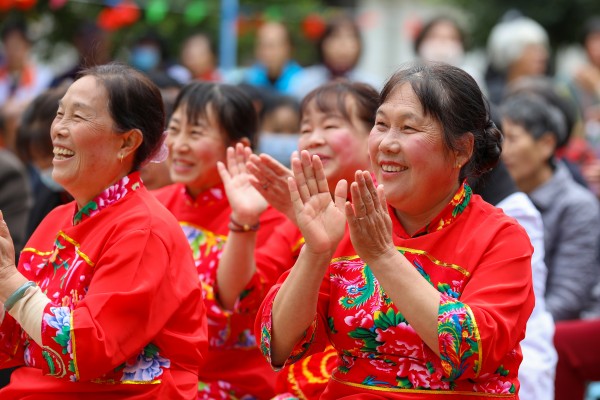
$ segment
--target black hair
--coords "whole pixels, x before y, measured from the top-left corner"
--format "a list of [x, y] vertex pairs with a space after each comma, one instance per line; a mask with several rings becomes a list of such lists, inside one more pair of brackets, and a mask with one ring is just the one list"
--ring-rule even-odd
[[462, 28], [455, 19], [448, 16], [437, 16], [426, 23], [421, 29], [414, 40], [413, 47], [415, 54], [419, 54], [419, 50], [423, 41], [427, 38], [428, 35], [434, 27], [440, 23], [447, 22], [453, 25], [459, 34], [461, 44], [464, 50], [467, 48], [466, 35]]
[[542, 97], [533, 93], [522, 93], [507, 98], [501, 105], [500, 110], [502, 117], [521, 127], [536, 140], [549, 133], [553, 135], [558, 143], [561, 137], [564, 137], [566, 128], [565, 118], [561, 111]]
[[133, 170], [139, 169], [142, 164], [159, 150], [162, 141], [165, 124], [165, 112], [161, 94], [159, 89], [147, 76], [131, 67], [121, 63], [110, 63], [103, 65], [95, 66], [82, 71], [80, 76], [91, 76], [104, 86], [107, 92], [109, 103], [109, 112], [115, 124], [117, 131], [123, 133], [133, 129], [139, 129], [143, 135], [143, 140], [135, 155]]
[[449, 151], [461, 150], [462, 138], [471, 133], [474, 139], [474, 146], [471, 158], [461, 169], [459, 176], [460, 181], [469, 176], [476, 177], [488, 171], [496, 165], [501, 153], [502, 135], [490, 117], [488, 102], [474, 79], [467, 73], [461, 69], [448, 64], [431, 62], [425, 63], [418, 61], [406, 65], [394, 74], [386, 83], [380, 94], [380, 104], [384, 103], [394, 90], [404, 83], [409, 83], [419, 100], [424, 110], [425, 114], [440, 122], [443, 129], [443, 142]]
[[181, 107], [185, 107], [187, 119], [194, 122], [200, 117], [206, 117], [207, 111], [210, 106], [213, 110], [219, 126], [226, 139], [226, 143], [232, 144], [245, 137], [253, 144], [258, 130], [258, 116], [251, 99], [244, 91], [235, 86], [228, 84], [195, 81], [184, 86], [175, 100], [173, 109], [176, 110]]
[[348, 110], [347, 99], [350, 98], [354, 100], [357, 110], [357, 117], [370, 129], [374, 125], [375, 119], [375, 115], [378, 105], [378, 93], [373, 87], [365, 83], [345, 81], [340, 80], [327, 83], [320, 86], [310, 92], [305, 96], [300, 105], [301, 115], [305, 113], [308, 106], [314, 102], [318, 110], [324, 113], [339, 113], [348, 121], [352, 120]]

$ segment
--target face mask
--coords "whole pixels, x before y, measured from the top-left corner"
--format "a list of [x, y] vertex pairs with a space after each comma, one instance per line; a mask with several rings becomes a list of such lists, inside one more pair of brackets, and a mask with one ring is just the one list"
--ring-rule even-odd
[[133, 48], [131, 56], [131, 63], [133, 67], [144, 72], [148, 72], [157, 67], [160, 61], [160, 54], [155, 48], [144, 46]]
[[39, 174], [41, 182], [49, 189], [54, 192], [60, 192], [64, 191], [63, 187], [52, 179], [52, 172], [53, 168], [51, 167], [39, 171]]
[[289, 167], [291, 154], [298, 149], [299, 134], [290, 134], [268, 133], [260, 133], [258, 148], [259, 153], [264, 153], [268, 154], [284, 165]]
[[420, 54], [423, 59], [430, 61], [444, 62], [453, 65], [460, 65], [464, 56], [464, 51], [459, 42], [444, 41], [430, 40], [421, 44]]

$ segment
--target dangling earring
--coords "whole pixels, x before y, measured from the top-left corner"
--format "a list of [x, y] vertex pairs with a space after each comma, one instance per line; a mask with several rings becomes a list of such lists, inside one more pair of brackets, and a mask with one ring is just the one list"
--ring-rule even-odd
[[459, 169], [463, 166], [461, 164], [457, 162], [455, 166], [455, 168]]
[[120, 159], [121, 165], [123, 163], [123, 159], [124, 157], [122, 153], [121, 153], [119, 157]]

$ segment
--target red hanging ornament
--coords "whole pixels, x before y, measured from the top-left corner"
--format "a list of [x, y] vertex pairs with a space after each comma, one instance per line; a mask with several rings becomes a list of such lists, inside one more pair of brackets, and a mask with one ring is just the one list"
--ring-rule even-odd
[[7, 11], [11, 9], [14, 6], [15, 0], [0, 0], [0, 11]]
[[140, 17], [140, 9], [133, 1], [125, 1], [112, 8], [104, 8], [98, 16], [97, 23], [101, 28], [110, 31], [114, 31], [126, 26], [134, 24]]
[[305, 37], [311, 40], [316, 40], [322, 35], [325, 30], [326, 25], [324, 19], [319, 15], [315, 13], [310, 13], [312, 14], [307, 15], [302, 22], [302, 30]]
[[15, 7], [22, 11], [26, 11], [32, 8], [36, 4], [37, 0], [15, 0], [14, 3]]

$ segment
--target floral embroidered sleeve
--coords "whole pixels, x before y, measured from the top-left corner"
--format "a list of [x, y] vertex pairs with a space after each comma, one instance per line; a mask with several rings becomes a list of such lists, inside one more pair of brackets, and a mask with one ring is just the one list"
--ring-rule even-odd
[[295, 346], [285, 364], [281, 366], [273, 366], [271, 362], [271, 348], [272, 326], [272, 313], [273, 301], [282, 285], [275, 285], [265, 299], [257, 317], [256, 324], [256, 329], [260, 331], [260, 335], [256, 334], [260, 339], [260, 348], [263, 355], [272, 366], [274, 370], [279, 371], [288, 364], [294, 363], [307, 355], [315, 338], [317, 331], [318, 323], [316, 318]]
[[439, 348], [444, 375], [451, 380], [475, 379], [484, 374], [502, 371], [501, 359], [524, 338], [525, 326], [533, 307], [534, 299], [531, 278], [531, 257], [532, 249], [528, 240], [522, 238], [526, 234], [520, 226], [515, 225], [499, 233], [495, 242], [480, 261], [478, 266], [472, 273], [460, 297], [456, 298], [450, 293], [441, 293], [438, 315]]
[[44, 310], [42, 322], [42, 342], [44, 345], [41, 352], [42, 356], [46, 362], [40, 363], [44, 374], [59, 377], [65, 376], [69, 371], [74, 378], [75, 372], [74, 351], [71, 338], [72, 314], [70, 307], [62, 307], [49, 303]]
[[440, 295], [440, 302], [438, 314], [438, 330], [440, 355], [445, 375], [451, 380], [456, 380], [465, 373], [471, 377], [477, 377], [481, 368], [481, 362], [480, 357], [481, 339], [471, 311], [468, 306], [453, 298], [443, 293]]

